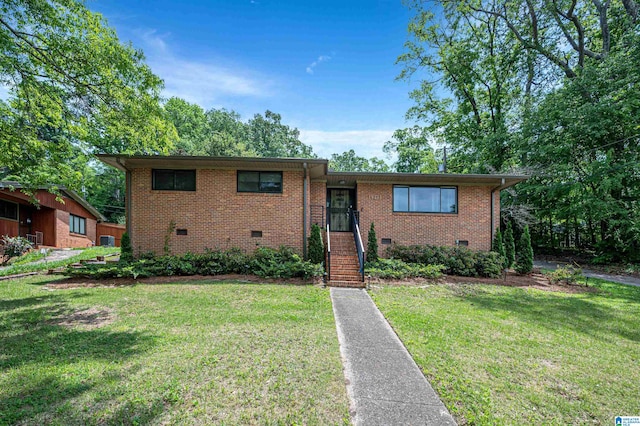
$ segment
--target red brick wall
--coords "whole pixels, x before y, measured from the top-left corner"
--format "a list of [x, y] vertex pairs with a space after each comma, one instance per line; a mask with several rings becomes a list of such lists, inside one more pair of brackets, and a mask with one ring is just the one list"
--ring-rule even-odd
[[[360, 210], [362, 239], [366, 241], [371, 222], [375, 223], [380, 255], [384, 255], [386, 245], [381, 244], [381, 238], [391, 238], [392, 242], [405, 245], [414, 244], [426, 244], [442, 246], [453, 246], [457, 240], [467, 240], [470, 248], [480, 250], [489, 250], [491, 243], [490, 210], [490, 187], [478, 186], [458, 186], [458, 214], [418, 213], [393, 213], [393, 184], [383, 184], [358, 183], [357, 190], [358, 209]], [[496, 225], [499, 217], [499, 197], [496, 197]]]
[[[227, 249], [237, 247], [250, 252], [259, 246], [277, 247], [281, 245], [290, 246], [302, 254], [303, 188], [303, 172], [283, 171], [283, 194], [237, 193], [236, 170], [197, 170], [196, 191], [166, 191], [152, 190], [152, 169], [135, 169], [132, 174], [130, 213], [131, 217], [130, 230], [133, 250], [136, 255], [142, 252], [151, 251], [162, 255], [165, 237], [171, 221], [175, 221], [176, 229], [187, 229], [187, 235], [176, 235], [175, 231], [170, 235], [170, 253], [201, 252], [208, 248]], [[251, 237], [251, 231], [262, 231], [262, 238]]]
[[96, 227], [97, 223], [95, 219], [90, 218], [86, 218], [85, 231], [86, 229], [86, 235], [70, 233], [69, 228], [69, 213], [61, 210], [56, 210], [56, 247], [89, 247], [95, 244], [96, 236]]

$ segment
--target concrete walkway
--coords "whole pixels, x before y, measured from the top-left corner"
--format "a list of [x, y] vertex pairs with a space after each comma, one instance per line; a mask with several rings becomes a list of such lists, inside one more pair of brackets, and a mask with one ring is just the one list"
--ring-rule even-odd
[[[587, 269], [581, 268], [583, 273], [587, 277], [592, 278], [596, 278], [617, 283], [635, 286], [640, 286], [640, 279], [632, 276], [622, 275], [607, 274], [593, 271]], [[560, 265], [567, 265], [567, 263], [565, 262], [534, 261], [534, 267], [538, 267], [543, 269], [547, 269], [554, 270]]]
[[347, 385], [347, 389], [352, 405], [353, 422], [358, 425], [457, 425], [452, 417], [393, 330], [379, 311], [365, 290], [345, 288], [331, 288], [331, 296]]
[[[53, 249], [49, 251], [46, 257], [33, 262], [27, 263], [23, 265], [32, 265], [39, 264], [47, 262], [51, 262], [68, 259], [69, 258], [81, 254], [84, 250], [58, 249]], [[0, 270], [5, 269], [11, 267], [10, 266], [0, 267]]]

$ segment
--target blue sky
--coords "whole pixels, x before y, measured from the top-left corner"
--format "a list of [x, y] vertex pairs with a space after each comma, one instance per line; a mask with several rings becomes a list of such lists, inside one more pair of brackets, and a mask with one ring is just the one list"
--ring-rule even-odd
[[317, 154], [324, 157], [351, 149], [364, 157], [383, 156], [382, 146], [395, 129], [408, 126], [404, 116], [411, 103], [408, 97], [410, 83], [394, 81], [402, 67], [394, 63], [403, 50], [410, 12], [399, 0], [339, 1], [286, 1], [264, 0], [210, 1], [177, 1], [89, 0], [87, 6], [92, 10], [102, 13], [123, 41], [131, 41], [135, 47], [143, 50], [153, 71], [165, 80], [165, 95], [181, 97], [206, 109], [222, 107], [235, 110], [246, 120], [268, 109], [281, 114], [284, 123], [299, 128], [303, 142], [311, 144]]

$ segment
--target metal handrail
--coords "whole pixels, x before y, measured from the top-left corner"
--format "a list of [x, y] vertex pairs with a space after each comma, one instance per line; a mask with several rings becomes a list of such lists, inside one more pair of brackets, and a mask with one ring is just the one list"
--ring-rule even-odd
[[363, 283], [365, 280], [364, 269], [365, 271], [365, 252], [364, 247], [360, 233], [359, 224], [359, 212], [351, 210], [349, 211], [352, 223], [352, 229], [356, 246], [360, 268], [359, 272], [361, 273]]
[[327, 240], [327, 278], [330, 282], [331, 274], [330, 276], [331, 264], [331, 249], [330, 234], [329, 225], [328, 222], [326, 226]]

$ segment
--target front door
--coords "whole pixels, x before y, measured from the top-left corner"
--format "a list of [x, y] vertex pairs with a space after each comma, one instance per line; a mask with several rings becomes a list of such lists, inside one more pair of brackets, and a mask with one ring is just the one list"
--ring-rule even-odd
[[351, 223], [349, 214], [349, 210], [353, 203], [353, 190], [347, 189], [329, 189], [328, 199], [329, 203], [329, 223], [330, 231], [335, 232], [347, 232], [351, 231]]

